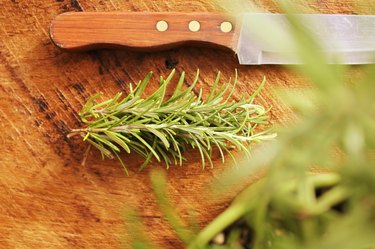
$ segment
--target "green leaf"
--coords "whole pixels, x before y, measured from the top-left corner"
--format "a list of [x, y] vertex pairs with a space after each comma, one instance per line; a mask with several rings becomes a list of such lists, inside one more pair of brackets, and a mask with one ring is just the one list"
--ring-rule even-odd
[[165, 148], [168, 149], [169, 149], [170, 145], [169, 141], [168, 141], [166, 136], [162, 133], [155, 129], [147, 127], [146, 129], [152, 133], [160, 139], [163, 143]]
[[132, 134], [132, 135], [139, 140], [142, 144], [146, 146], [159, 162], [160, 162], [160, 158], [156, 151], [152, 148], [150, 144], [149, 144], [141, 137], [135, 133]]
[[105, 131], [104, 134], [106, 134], [111, 140], [115, 142], [119, 145], [128, 153], [130, 153], [130, 149], [126, 143], [125, 143], [123, 138], [120, 134], [113, 132], [109, 131]]
[[150, 80], [152, 76], [153, 72], [149, 72], [146, 76], [140, 83], [140, 85], [139, 83], [134, 91], [135, 95], [135, 97], [139, 97], [141, 98], [144, 91], [150, 81]]
[[93, 133], [90, 133], [90, 136], [96, 140], [108, 146], [115, 151], [119, 152], [120, 151], [119, 148], [108, 140], [107, 140], [101, 135]]

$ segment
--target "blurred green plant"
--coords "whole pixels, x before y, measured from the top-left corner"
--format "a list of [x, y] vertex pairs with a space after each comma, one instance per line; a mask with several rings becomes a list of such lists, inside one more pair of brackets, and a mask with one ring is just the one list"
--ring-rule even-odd
[[[375, 248], [375, 120], [375, 65], [359, 67], [350, 67], [343, 65], [328, 65], [320, 51], [319, 46], [302, 26], [294, 14], [291, 6], [283, 6], [288, 15], [298, 46], [298, 52], [305, 64], [291, 67], [305, 76], [312, 85], [301, 95], [296, 95], [287, 89], [277, 89], [280, 95], [297, 113], [299, 120], [278, 130], [279, 136], [275, 142], [269, 142], [254, 152], [251, 159], [240, 167], [227, 171], [215, 186], [225, 185], [230, 187], [256, 174], [259, 169], [268, 169], [264, 178], [249, 186], [233, 201], [232, 205], [207, 226], [188, 244], [186, 248], [252, 248], [256, 249], [271, 248]], [[193, 234], [189, 224], [172, 226], [183, 241], [187, 241], [184, 236]], [[177, 215], [172, 208], [162, 209], [172, 225]], [[153, 183], [161, 186], [164, 181], [162, 177], [153, 175]], [[217, 243], [215, 237], [219, 234], [225, 236]], [[355, 82], [352, 76], [356, 72]], [[321, 173], [313, 174], [318, 169]]]
[[[267, 144], [255, 153], [251, 161], [235, 172], [230, 172], [225, 175], [226, 182], [236, 182], [240, 176], [244, 178], [248, 177], [262, 167], [267, 166], [267, 176], [257, 183], [247, 188], [228, 209], [203, 230], [188, 248], [206, 248], [217, 232], [224, 231], [230, 225], [241, 220], [245, 222], [250, 237], [245, 244], [239, 244], [235, 247], [228, 245], [221, 248], [375, 248], [375, 190], [374, 186], [375, 178], [374, 156], [375, 134], [375, 104], [373, 97], [375, 90], [374, 78], [375, 74], [375, 65], [370, 65], [362, 69], [362, 76], [357, 78], [357, 82], [352, 82], [351, 73], [359, 68], [353, 68], [343, 65], [327, 65], [318, 45], [292, 13], [292, 6], [284, 6], [293, 30], [300, 57], [305, 64], [292, 67], [307, 78], [312, 86], [302, 95], [295, 95], [287, 89], [279, 90], [283, 100], [289, 103], [300, 117], [299, 121], [279, 130], [280, 136], [276, 142]], [[311, 175], [311, 171], [318, 166], [323, 171], [330, 171], [331, 173]], [[239, 233], [235, 227], [226, 233]]]

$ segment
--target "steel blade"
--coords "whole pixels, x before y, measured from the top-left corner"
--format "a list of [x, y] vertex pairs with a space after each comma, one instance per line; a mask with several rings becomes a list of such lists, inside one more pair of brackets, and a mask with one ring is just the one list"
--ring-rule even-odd
[[[321, 51], [325, 56], [328, 63], [357, 64], [367, 64], [375, 62], [375, 16], [369, 15], [348, 15], [326, 14], [298, 14], [298, 18], [310, 33], [313, 38], [321, 46]], [[301, 60], [298, 55], [296, 49], [296, 43], [288, 21], [286, 15], [282, 14], [256, 13], [250, 13], [243, 16], [242, 25], [238, 41], [237, 50], [238, 57], [241, 64], [251, 65], [268, 64], [300, 64]]]

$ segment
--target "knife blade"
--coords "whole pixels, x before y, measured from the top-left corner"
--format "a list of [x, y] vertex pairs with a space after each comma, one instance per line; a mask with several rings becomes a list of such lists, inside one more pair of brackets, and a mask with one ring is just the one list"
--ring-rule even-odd
[[[327, 62], [332, 63], [339, 62], [343, 64], [366, 64], [374, 62], [375, 56], [375, 16], [367, 15], [350, 15], [328, 14], [297, 14], [298, 20], [320, 47], [322, 51], [316, 51], [324, 54]], [[286, 16], [282, 14], [245, 14], [243, 18], [243, 22], [237, 47], [238, 58], [241, 64], [296, 64], [300, 63], [292, 29]]]
[[[240, 15], [235, 21], [229, 16], [216, 13], [182, 13], [160, 12], [156, 13], [144, 12], [69, 12], [57, 16], [51, 23], [49, 33], [52, 40], [57, 47], [67, 51], [86, 51], [94, 49], [124, 47], [130, 49], [150, 51], [170, 48], [183, 45], [214, 46], [229, 48], [237, 54], [240, 64], [249, 65], [272, 64], [297, 64], [301, 62], [299, 58], [295, 39], [286, 15], [282, 14], [260, 13], [249, 13]], [[375, 16], [369, 15], [310, 14], [300, 14], [296, 17], [308, 31], [313, 39], [320, 45], [321, 49], [329, 63], [358, 64], [366, 64], [375, 62]]]

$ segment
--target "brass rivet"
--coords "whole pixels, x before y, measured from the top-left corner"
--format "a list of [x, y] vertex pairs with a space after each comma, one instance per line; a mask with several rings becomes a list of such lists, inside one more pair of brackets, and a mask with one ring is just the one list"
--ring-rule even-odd
[[167, 30], [168, 28], [168, 23], [166, 21], [162, 20], [161, 20], [159, 21], [158, 21], [156, 25], [156, 29], [161, 32], [163, 32]]
[[227, 21], [223, 22], [222, 22], [220, 26], [220, 30], [225, 33], [231, 32], [233, 28], [232, 23], [231, 23]]
[[195, 32], [199, 31], [201, 26], [199, 22], [195, 20], [191, 21], [189, 23], [189, 30], [193, 32]]

